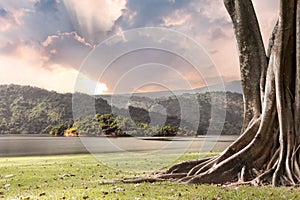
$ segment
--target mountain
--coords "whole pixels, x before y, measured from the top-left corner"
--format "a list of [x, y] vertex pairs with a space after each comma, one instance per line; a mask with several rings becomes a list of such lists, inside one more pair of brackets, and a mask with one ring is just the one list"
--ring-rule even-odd
[[217, 84], [215, 85], [198, 88], [191, 90], [186, 90], [164, 91], [153, 92], [141, 93], [125, 94], [103, 95], [98, 95], [97, 97], [107, 100], [108, 103], [112, 106], [114, 106], [120, 108], [124, 108], [128, 107], [129, 104], [137, 104], [139, 98], [145, 105], [145, 102], [151, 102], [158, 98], [166, 97], [171, 96], [175, 96], [173, 95], [180, 96], [186, 94], [195, 94], [200, 93], [202, 94], [208, 92], [228, 92], [242, 94], [242, 90], [241, 81], [239, 80], [235, 80], [237, 81], [227, 82], [223, 84]]
[[[243, 104], [242, 94], [237, 93], [227, 92], [225, 97], [224, 93], [218, 92], [205, 93], [203, 88], [202, 93], [192, 94], [185, 93], [175, 96], [164, 96], [154, 99], [147, 96], [142, 96], [104, 95], [96, 97], [78, 93], [73, 94], [69, 93], [63, 94], [53, 91], [49, 91], [35, 87], [14, 85], [0, 85], [0, 134], [33, 134], [49, 133], [52, 128], [62, 124], [74, 124], [74, 120], [80, 131], [84, 133], [88, 132], [99, 131], [99, 124], [95, 118], [95, 114], [103, 115], [113, 113], [116, 118], [121, 122], [124, 130], [129, 130], [128, 126], [133, 123], [147, 127], [155, 127], [154, 132], [159, 130], [159, 128], [167, 125], [173, 127], [182, 127], [185, 131], [193, 131], [199, 134], [206, 134], [211, 120], [223, 120], [218, 118], [219, 114], [226, 111], [224, 130], [222, 130], [222, 134], [239, 134], [242, 122]], [[95, 105], [95, 108], [88, 108], [84, 105]], [[234, 82], [232, 85], [237, 86]], [[75, 98], [77, 100], [72, 102]], [[117, 104], [122, 106], [115, 106]]]
[[[166, 91], [150, 92], [142, 93], [122, 94], [118, 94], [114, 95], [114, 99], [117, 96], [119, 100], [123, 99], [127, 99], [131, 97], [131, 96], [140, 97], [147, 97], [153, 99], [168, 96], [178, 95], [189, 94], [203, 93], [210, 92], [229, 92], [242, 94], [242, 90], [241, 81], [239, 80], [235, 80], [237, 81], [226, 82], [222, 84], [217, 84], [189, 90], [182, 90]], [[112, 95], [100, 95], [100, 97], [110, 101]], [[115, 105], [118, 106], [120, 105]]]
[[215, 92], [224, 91], [229, 92], [242, 94], [242, 88], [241, 81], [239, 80], [235, 80], [237, 81], [226, 82], [223, 84], [218, 84], [210, 86], [194, 89], [195, 93]]

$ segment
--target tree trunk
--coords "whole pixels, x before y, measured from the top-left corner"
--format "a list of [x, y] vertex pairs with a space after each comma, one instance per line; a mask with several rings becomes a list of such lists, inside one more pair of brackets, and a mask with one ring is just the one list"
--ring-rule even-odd
[[271, 36], [268, 53], [266, 54], [263, 43], [258, 22], [251, 0], [224, 0], [225, 5], [232, 19], [238, 46], [244, 96], [244, 106], [245, 110], [243, 132], [241, 136], [221, 154], [217, 157], [206, 160], [202, 162], [191, 164], [191, 162], [182, 163], [169, 169], [165, 174], [182, 174], [180, 181], [191, 183], [223, 183], [234, 182], [258, 184], [289, 185], [295, 185], [300, 183], [300, 162], [299, 158], [300, 140], [299, 124], [300, 114], [300, 20], [300, 2], [296, 0], [281, 0], [279, 19]]
[[157, 180], [170, 179], [188, 183], [216, 183], [221, 184], [234, 182], [243, 183], [249, 183], [255, 185], [267, 184], [278, 185], [293, 185], [300, 184], [300, 69], [300, 0], [281, 0], [279, 18], [271, 37], [268, 51], [266, 55], [259, 26], [251, 0], [224, 0], [225, 5], [232, 19], [238, 46], [244, 96], [244, 122], [241, 136], [223, 152], [219, 156], [208, 159], [184, 162], [173, 166], [165, 172], [157, 176]]

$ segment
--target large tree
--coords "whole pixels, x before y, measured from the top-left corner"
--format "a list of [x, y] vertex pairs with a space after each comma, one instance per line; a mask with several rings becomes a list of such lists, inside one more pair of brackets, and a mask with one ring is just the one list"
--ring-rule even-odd
[[232, 182], [257, 184], [290, 185], [300, 184], [300, 76], [300, 0], [281, 0], [279, 18], [271, 36], [268, 51], [265, 50], [256, 14], [251, 0], [224, 0], [226, 8], [231, 17], [238, 46], [244, 96], [244, 107], [245, 111], [243, 128], [241, 136], [223, 152], [218, 156], [206, 159], [184, 162], [173, 166], [165, 172], [152, 179], [144, 179], [128, 180], [129, 182], [150, 181], [169, 179], [176, 180], [187, 183], [228, 183]]

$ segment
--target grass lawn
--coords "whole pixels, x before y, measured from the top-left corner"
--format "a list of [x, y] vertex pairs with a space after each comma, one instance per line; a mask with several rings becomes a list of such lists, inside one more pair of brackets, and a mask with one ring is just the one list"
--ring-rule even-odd
[[[126, 184], [102, 185], [101, 182], [123, 177], [144, 176], [148, 175], [141, 172], [137, 173], [131, 173], [106, 166], [98, 161], [91, 155], [66, 155], [64, 156], [23, 157], [4, 158], [0, 158], [0, 199], [62, 199], [131, 199], [135, 200], [140, 199], [209, 199], [213, 200], [226, 199], [300, 199], [300, 189], [283, 187], [278, 188], [266, 187], [254, 187], [242, 186], [237, 188], [206, 185], [186, 185], [177, 183], [163, 182], [158, 183]], [[197, 158], [198, 154], [189, 153], [179, 159], [182, 160]]]

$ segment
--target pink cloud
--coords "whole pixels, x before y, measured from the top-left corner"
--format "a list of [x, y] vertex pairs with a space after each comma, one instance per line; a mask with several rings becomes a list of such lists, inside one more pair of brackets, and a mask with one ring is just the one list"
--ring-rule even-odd
[[56, 64], [60, 64], [67, 67], [72, 67], [77, 69], [79, 68], [81, 63], [87, 55], [87, 54], [95, 47], [90, 44], [86, 42], [84, 38], [80, 37], [76, 32], [71, 32], [67, 33], [60, 33], [56, 35], [54, 35], [48, 36], [46, 40], [42, 42], [42, 46], [44, 47], [44, 51], [47, 56], [48, 58], [49, 56], [49, 60], [48, 62], [50, 65], [56, 63]]

